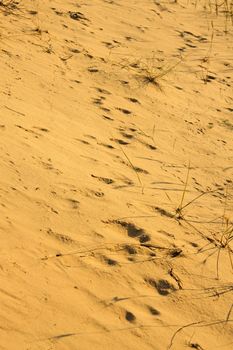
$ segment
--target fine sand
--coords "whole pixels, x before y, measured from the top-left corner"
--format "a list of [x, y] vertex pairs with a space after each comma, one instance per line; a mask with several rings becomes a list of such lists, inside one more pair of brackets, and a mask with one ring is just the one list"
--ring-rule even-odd
[[195, 349], [200, 350], [233, 349], [233, 130], [233, 2], [229, 0], [166, 0], [84, 0], [76, 1], [2, 0], [0, 4], [0, 146], [1, 167], [0, 188], [0, 350], [169, 350]]

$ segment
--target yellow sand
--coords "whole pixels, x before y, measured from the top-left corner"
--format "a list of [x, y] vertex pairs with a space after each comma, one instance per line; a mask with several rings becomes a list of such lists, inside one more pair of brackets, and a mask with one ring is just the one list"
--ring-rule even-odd
[[196, 6], [190, 1], [117, 0], [43, 1], [22, 0], [16, 7], [0, 5], [0, 110], [0, 150], [1, 162], [0, 195], [1, 212], [0, 221], [0, 349], [13, 350], [91, 350], [145, 350], [188, 349], [209, 350], [233, 348], [233, 315], [231, 311], [233, 287], [231, 260], [233, 145], [233, 29], [230, 19], [227, 23], [221, 7], [217, 17], [206, 1], [198, 1]]

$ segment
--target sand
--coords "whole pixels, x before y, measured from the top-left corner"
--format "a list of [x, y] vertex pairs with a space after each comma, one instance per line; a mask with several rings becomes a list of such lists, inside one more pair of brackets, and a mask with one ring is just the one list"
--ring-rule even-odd
[[0, 251], [0, 349], [15, 350], [77, 350], [104, 349], [144, 350], [189, 349], [208, 350], [233, 348], [232, 274], [233, 190], [233, 94], [233, 28], [230, 17], [227, 21], [223, 5], [218, 8], [218, 16], [208, 1], [99, 0], [55, 1], [23, 1], [0, 2], [0, 94], [0, 151], [1, 161], [0, 200], [1, 208], [0, 231], [1, 242]]

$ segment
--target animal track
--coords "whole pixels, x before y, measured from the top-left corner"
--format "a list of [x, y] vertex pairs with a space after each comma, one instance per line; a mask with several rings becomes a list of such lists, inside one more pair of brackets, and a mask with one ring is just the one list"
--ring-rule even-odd
[[130, 143], [120, 139], [111, 139], [111, 141], [114, 141], [119, 144], [123, 145], [127, 145]]
[[91, 192], [95, 195], [93, 196], [99, 197], [100, 197], [100, 198], [104, 196], [104, 193], [99, 191], [93, 191]]
[[50, 170], [57, 174], [58, 175], [62, 174], [62, 172], [58, 169], [54, 168], [54, 165], [53, 167], [51, 159], [48, 159], [48, 162], [46, 162], [42, 161], [41, 163], [46, 170]]
[[103, 110], [105, 112], [111, 113], [110, 112], [112, 111], [108, 108], [104, 107], [100, 107], [102, 111]]
[[131, 255], [133, 255], [137, 254], [137, 249], [135, 247], [128, 245], [127, 244], [124, 248], [127, 253]]
[[127, 109], [123, 108], [115, 108], [120, 111], [124, 114], [129, 115], [133, 113]]
[[135, 98], [127, 98], [130, 102], [140, 104], [140, 102]]
[[76, 243], [75, 241], [68, 236], [67, 235], [54, 232], [53, 230], [49, 228], [46, 232], [47, 232], [47, 234], [61, 242], [67, 244], [72, 244]]
[[75, 138], [75, 140], [86, 145], [90, 145], [90, 143], [88, 141], [80, 139]]
[[92, 73], [96, 73], [99, 72], [98, 68], [94, 67], [90, 67], [89, 66], [88, 71]]
[[78, 209], [80, 202], [74, 199], [67, 199], [68, 201], [71, 205], [73, 209]]
[[127, 235], [132, 238], [138, 238], [138, 239], [140, 243], [144, 243], [150, 241], [150, 236], [142, 229], [135, 226], [134, 224], [123, 221], [122, 221], [117, 220], [112, 222], [114, 223], [121, 226], [122, 227], [127, 231]]
[[69, 15], [71, 19], [78, 21], [89, 21], [89, 19], [87, 19], [83, 13], [79, 12], [73, 12], [69, 11]]
[[102, 115], [102, 118], [108, 120], [113, 121], [114, 119], [108, 116]]
[[145, 243], [151, 240], [150, 236], [147, 234], [142, 234], [139, 238], [140, 243]]
[[162, 208], [158, 207], [154, 207], [153, 209], [158, 212], [163, 216], [165, 216], [169, 218], [174, 218], [175, 215]]
[[109, 178], [102, 177], [96, 176], [92, 174], [91, 175], [92, 177], [98, 179], [98, 180], [107, 184], [111, 184], [114, 183], [114, 180], [113, 180]]
[[135, 171], [141, 173], [148, 174], [150, 173], [146, 170], [139, 167], [134, 167], [134, 169]]
[[115, 149], [115, 147], [109, 144], [101, 143], [97, 143], [100, 145], [107, 148], [111, 149]]
[[148, 306], [148, 309], [150, 313], [154, 316], [159, 316], [160, 314], [160, 312], [158, 310], [151, 306]]
[[102, 88], [97, 87], [96, 90], [100, 93], [107, 94], [105, 95], [110, 95], [112, 94], [108, 91]]
[[28, 129], [20, 125], [14, 125], [18, 128], [24, 130], [24, 131], [35, 135], [36, 139], [37, 138], [42, 135], [30, 129]]
[[125, 319], [129, 322], [135, 322], [136, 321], [136, 317], [135, 316], [132, 312], [128, 311], [126, 311], [125, 315]]
[[157, 281], [153, 279], [150, 278], [145, 280], [148, 284], [155, 288], [159, 294], [165, 296], [176, 290], [174, 286], [166, 280], [162, 279], [161, 279]]
[[34, 126], [33, 128], [43, 132], [49, 132], [49, 130], [47, 128]]
[[106, 257], [104, 257], [104, 261], [108, 264], [106, 265], [114, 266], [118, 265], [118, 262], [116, 260]]
[[135, 137], [131, 134], [125, 133], [126, 132], [121, 132], [122, 136], [128, 139], [131, 139]]
[[102, 97], [97, 97], [99, 98], [93, 98], [93, 104], [98, 105], [103, 105], [103, 100], [106, 98]]
[[123, 221], [116, 221], [114, 222], [118, 224], [119, 225], [120, 225], [127, 230], [127, 233], [129, 237], [134, 237], [132, 238], [138, 237], [145, 233], [143, 229], [139, 228], [137, 228], [134, 224], [125, 222]]

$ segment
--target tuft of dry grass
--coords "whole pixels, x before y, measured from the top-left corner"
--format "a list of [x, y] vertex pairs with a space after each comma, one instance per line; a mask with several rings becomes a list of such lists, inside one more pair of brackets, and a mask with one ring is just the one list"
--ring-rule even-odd
[[137, 68], [137, 79], [144, 85], [152, 85], [161, 90], [161, 80], [163, 79], [176, 68], [177, 65], [180, 64], [180, 61], [177, 62], [172, 64], [163, 63], [161, 64], [156, 64], [154, 60], [153, 59], [149, 59], [149, 60], [139, 62], [139, 64]]
[[151, 85], [161, 90], [162, 90], [161, 82], [181, 63], [182, 59], [180, 59], [174, 63], [170, 63], [166, 62], [162, 59], [156, 58], [153, 53], [152, 57], [148, 57], [136, 59], [125, 58], [121, 60], [121, 61], [118, 65], [123, 69], [134, 72], [134, 78], [138, 81], [140, 86], [144, 86]]
[[229, 259], [230, 265], [233, 273], [233, 249], [232, 245], [233, 241], [233, 223], [230, 219], [226, 214], [227, 206], [228, 193], [226, 188], [225, 198], [225, 202], [224, 207], [223, 214], [221, 218], [221, 228], [216, 232], [211, 232], [212, 237], [208, 239], [209, 243], [200, 249], [199, 252], [202, 253], [208, 251], [210, 252], [204, 261], [204, 263], [211, 257], [217, 254], [216, 261], [216, 276], [219, 280], [219, 274], [220, 260], [221, 252], [227, 252]]

